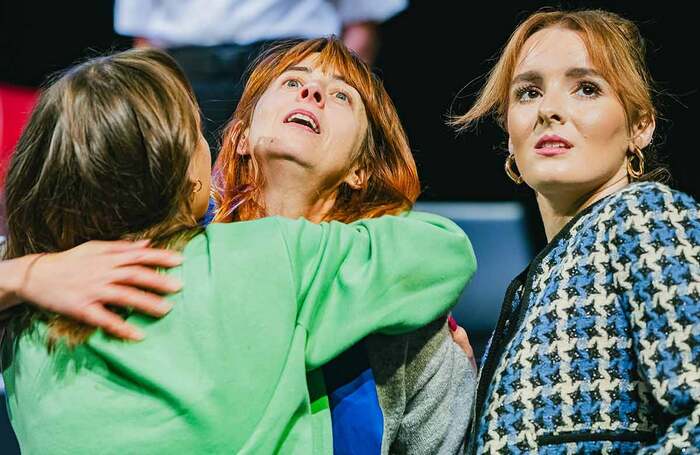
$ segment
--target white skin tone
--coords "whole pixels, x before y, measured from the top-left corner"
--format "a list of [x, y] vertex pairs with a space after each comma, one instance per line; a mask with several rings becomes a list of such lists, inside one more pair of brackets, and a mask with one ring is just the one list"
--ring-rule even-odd
[[[268, 216], [276, 215], [291, 218], [304, 217], [312, 221], [321, 221], [333, 205], [339, 184], [345, 182], [355, 189], [361, 188], [367, 178], [364, 170], [350, 164], [361, 144], [367, 129], [367, 115], [359, 93], [336, 74], [321, 71], [315, 64], [316, 56], [312, 55], [291, 67], [271, 83], [256, 105], [250, 127], [244, 132], [237, 153], [245, 154], [254, 153], [266, 178], [263, 192]], [[475, 369], [476, 364], [467, 334], [463, 328], [455, 325], [455, 330], [451, 332], [453, 340], [467, 355]], [[318, 129], [288, 121], [289, 114], [301, 110], [314, 115]]]
[[[333, 206], [338, 185], [343, 181], [356, 189], [360, 188], [366, 179], [365, 171], [349, 164], [359, 147], [367, 129], [366, 113], [359, 93], [336, 75], [322, 71], [315, 66], [316, 56], [310, 56], [292, 67], [271, 83], [255, 107], [250, 128], [245, 132], [237, 153], [249, 154], [252, 149], [266, 176], [264, 195], [268, 215], [276, 215], [292, 218], [304, 217], [313, 221], [320, 221]], [[285, 121], [290, 113], [299, 109], [307, 110], [316, 116], [319, 125], [318, 134], [312, 128]], [[453, 339], [467, 355], [475, 369], [476, 364], [467, 334], [462, 327], [457, 326], [451, 333]]]
[[[570, 219], [586, 207], [629, 184], [627, 173], [627, 153], [636, 146], [643, 149], [651, 142], [655, 123], [649, 122], [628, 126], [623, 106], [610, 85], [593, 65], [584, 43], [575, 31], [556, 27], [539, 30], [526, 41], [519, 55], [513, 77], [507, 115], [507, 129], [509, 137], [509, 149], [514, 155], [518, 170], [527, 185], [534, 189], [548, 240], [552, 239]], [[546, 136], [550, 136], [551, 140], [541, 141]]]
[[377, 53], [378, 43], [378, 36], [377, 23], [373, 22], [358, 22], [343, 25], [342, 39], [345, 45], [359, 55], [367, 64], [371, 65], [374, 61]]
[[[256, 105], [250, 127], [244, 131], [236, 153], [254, 154], [266, 178], [263, 190], [267, 214], [296, 218], [303, 216], [312, 221], [320, 221], [333, 205], [339, 185], [343, 182], [358, 190], [365, 182], [365, 172], [349, 164], [358, 151], [367, 129], [367, 118], [363, 102], [357, 90], [342, 80], [341, 76], [332, 72], [324, 72], [316, 65], [317, 55], [312, 55], [289, 68], [270, 84]], [[293, 111], [314, 117], [315, 128], [289, 121]]]
[[[90, 325], [102, 328], [111, 335], [130, 340], [140, 340], [144, 335], [104, 306], [108, 304], [129, 307], [155, 317], [163, 316], [170, 310], [170, 306], [158, 293], [176, 292], [181, 286], [178, 280], [159, 273], [150, 267], [175, 267], [183, 261], [180, 254], [165, 250], [147, 248], [148, 241], [131, 242], [123, 241], [108, 242], [92, 241], [64, 252], [44, 255], [30, 255], [0, 262], [0, 311], [26, 301], [32, 302], [41, 308], [68, 316]], [[153, 293], [140, 290], [149, 288]]]
[[[268, 215], [277, 215], [292, 218], [305, 217], [311, 220], [320, 221], [334, 204], [336, 190], [342, 181], [359, 190], [365, 182], [366, 175], [363, 170], [349, 164], [359, 148], [367, 130], [367, 115], [359, 93], [332, 73], [321, 72], [314, 64], [316, 57], [311, 56], [286, 71], [270, 84], [256, 106], [250, 128], [245, 133], [245, 139], [237, 152], [246, 154], [253, 150], [267, 177], [264, 192]], [[87, 306], [48, 306], [49, 299], [43, 299], [40, 306], [72, 317], [86, 323], [104, 328], [117, 337], [141, 340], [143, 334], [103, 307], [101, 302]], [[190, 164], [189, 177], [195, 185], [192, 201], [193, 214], [199, 219], [203, 217], [208, 207], [210, 188], [210, 152], [206, 142], [200, 134], [200, 143]], [[314, 115], [318, 130], [287, 121], [289, 112], [302, 110]], [[459, 326], [452, 334], [454, 340], [467, 354], [475, 366], [473, 354], [466, 332]], [[136, 308], [155, 316], [163, 314], [169, 309], [160, 301]], [[103, 319], [109, 319], [110, 324], [97, 324], [87, 317], [88, 310], [97, 306]], [[162, 291], [171, 292], [179, 288], [179, 282], [168, 282], [169, 288]], [[164, 254], [165, 250], [147, 250], [156, 253]], [[105, 248], [112, 243], [101, 242]], [[153, 272], [147, 276], [153, 280]], [[47, 281], [47, 287], [55, 285]]]
[[[89, 325], [101, 328], [112, 335], [129, 340], [139, 340], [144, 337], [142, 333], [105, 307], [106, 304], [128, 307], [156, 317], [165, 315], [172, 307], [159, 295], [178, 291], [182, 285], [178, 280], [159, 273], [150, 267], [174, 267], [182, 262], [181, 254], [167, 250], [147, 248], [148, 241], [129, 242], [125, 241], [108, 242], [92, 241], [64, 252], [42, 256], [32, 255], [0, 262], [0, 310], [4, 310], [24, 301], [29, 301], [44, 309], [71, 317]], [[199, 145], [192, 158], [190, 169], [190, 179], [195, 185], [192, 200], [193, 215], [198, 219], [204, 216], [208, 207], [210, 187], [210, 154], [208, 144], [200, 133]], [[153, 292], [146, 292], [140, 289], [147, 289]]]
[[202, 219], [207, 211], [210, 197], [211, 179], [211, 153], [207, 142], [200, 131], [198, 147], [191, 159], [189, 173], [189, 177], [194, 185], [194, 190], [191, 198], [193, 214], [196, 219]]

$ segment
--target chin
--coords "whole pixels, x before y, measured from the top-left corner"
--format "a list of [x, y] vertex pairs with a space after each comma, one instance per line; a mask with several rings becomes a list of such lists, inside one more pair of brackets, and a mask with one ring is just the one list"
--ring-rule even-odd
[[548, 194], [555, 195], [563, 193], [579, 193], [583, 194], [595, 187], [595, 183], [588, 179], [582, 179], [579, 175], [578, 177], [563, 175], [551, 175], [546, 178], [539, 177], [535, 179], [527, 178], [528, 185], [540, 194]]
[[286, 135], [269, 135], [260, 138], [256, 143], [254, 148], [256, 156], [260, 159], [290, 159], [295, 160], [302, 159], [304, 155], [308, 155], [308, 151], [311, 145], [301, 137]]
[[525, 180], [529, 182], [533, 187], [540, 186], [565, 185], [568, 183], [573, 183], [581, 179], [580, 170], [575, 169], [570, 163], [564, 162], [546, 161], [548, 162], [538, 162], [526, 167], [523, 173]]

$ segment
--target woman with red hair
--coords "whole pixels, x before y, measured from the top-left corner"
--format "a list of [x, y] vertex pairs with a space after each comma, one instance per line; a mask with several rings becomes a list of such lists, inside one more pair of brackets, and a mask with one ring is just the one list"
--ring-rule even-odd
[[[224, 135], [214, 174], [217, 198], [216, 222], [245, 221], [272, 215], [321, 221], [349, 222], [409, 210], [419, 195], [420, 186], [415, 163], [397, 112], [382, 84], [364, 63], [334, 38], [284, 43], [270, 49], [255, 61], [241, 99]], [[466, 355], [452, 340], [443, 317], [421, 329], [405, 335], [393, 336], [374, 335], [351, 347], [342, 355], [323, 367], [332, 416], [335, 453], [384, 453], [409, 450], [414, 453], [454, 453], [459, 450], [468, 421], [476, 372]]]

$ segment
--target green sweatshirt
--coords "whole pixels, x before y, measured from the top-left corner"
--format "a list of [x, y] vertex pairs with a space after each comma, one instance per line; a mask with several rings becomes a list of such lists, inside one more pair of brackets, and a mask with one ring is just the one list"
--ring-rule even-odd
[[128, 320], [146, 333], [146, 340], [136, 343], [118, 341], [98, 331], [72, 351], [62, 346], [49, 354], [45, 346], [46, 327], [40, 322], [21, 335], [3, 366], [10, 418], [24, 454], [71, 454], [330, 453], [332, 449], [330, 422], [313, 419], [306, 372], [322, 365], [371, 332], [399, 333], [416, 329], [448, 311], [475, 270], [475, 259], [468, 239], [456, 225], [442, 217], [415, 212], [403, 217], [388, 216], [347, 225], [334, 222], [317, 225], [301, 220], [269, 218], [258, 221], [211, 225], [184, 247], [184, 265], [167, 272], [183, 280], [183, 291], [170, 297], [175, 308], [159, 321], [134, 313]]

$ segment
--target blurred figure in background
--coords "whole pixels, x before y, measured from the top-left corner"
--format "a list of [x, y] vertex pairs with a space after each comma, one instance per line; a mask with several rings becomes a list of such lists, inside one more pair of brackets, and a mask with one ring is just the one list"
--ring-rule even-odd
[[407, 0], [124, 0], [116, 0], [115, 5], [115, 30], [120, 34], [135, 37], [134, 46], [155, 46], [166, 49], [183, 68], [193, 87], [204, 117], [203, 126], [215, 160], [219, 142], [218, 135], [235, 109], [245, 84], [243, 77], [250, 61], [266, 46], [277, 40], [299, 38], [307, 39], [331, 35], [341, 36], [345, 44], [360, 55], [369, 65], [373, 62], [378, 46], [377, 24], [391, 17], [406, 8]]

